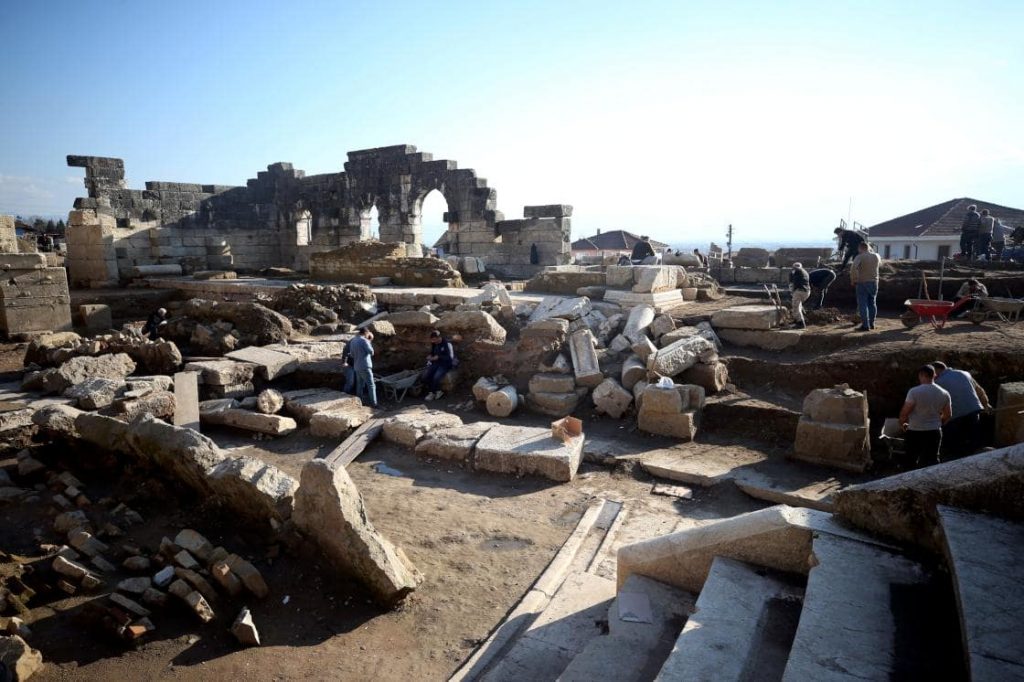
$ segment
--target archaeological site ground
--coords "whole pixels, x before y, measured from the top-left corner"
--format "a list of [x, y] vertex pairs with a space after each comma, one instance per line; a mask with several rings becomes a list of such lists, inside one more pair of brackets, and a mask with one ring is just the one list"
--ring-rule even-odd
[[[670, 251], [644, 265], [618, 255], [574, 258], [571, 205], [531, 205], [507, 219], [485, 178], [450, 161], [403, 145], [352, 151], [339, 172], [309, 176], [289, 163], [272, 163], [241, 187], [155, 180], [130, 190], [131, 159], [68, 155], [87, 190], [69, 211], [66, 244], [43, 253], [0, 218], [0, 680], [622, 680], [1024, 680], [1024, 433], [1024, 264], [1008, 261], [885, 259], [881, 265], [876, 329], [861, 333], [849, 268], [842, 269], [803, 329], [794, 326], [787, 287], [794, 262], [826, 267], [831, 249], [746, 249], [705, 259]], [[987, 398], [970, 438], [946, 437], [940, 462], [914, 462], [898, 417], [921, 366], [938, 361], [971, 375]], [[441, 241], [423, 244], [423, 201], [436, 190], [448, 204]], [[952, 300], [971, 278], [988, 289], [952, 315], [921, 305]], [[423, 383], [429, 356], [447, 371], [435, 387]], [[372, 344], [372, 370], [346, 361]], [[379, 406], [359, 394], [371, 374]]]

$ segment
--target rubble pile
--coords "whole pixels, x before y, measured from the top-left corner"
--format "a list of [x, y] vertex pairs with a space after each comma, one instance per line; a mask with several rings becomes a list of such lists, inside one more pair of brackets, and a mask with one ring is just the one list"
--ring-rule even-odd
[[162, 337], [171, 339], [180, 345], [188, 346], [194, 354], [222, 355], [239, 348], [285, 342], [292, 336], [293, 328], [287, 317], [259, 303], [239, 302], [217, 302], [201, 299], [193, 299], [172, 307], [170, 319], [160, 332]]
[[368, 286], [363, 284], [322, 285], [303, 283], [296, 283], [277, 293], [266, 302], [268, 307], [289, 317], [296, 327], [300, 321], [311, 330], [323, 325], [331, 326], [331, 331], [338, 331], [338, 323], [357, 323], [377, 313], [376, 298]]
[[121, 353], [128, 355], [142, 371], [152, 374], [171, 374], [181, 366], [182, 356], [175, 342], [163, 339], [152, 341], [129, 332], [98, 335], [86, 338], [72, 332], [56, 332], [37, 337], [28, 346], [24, 361], [26, 366], [35, 365], [45, 368], [57, 366], [75, 357], [82, 356], [96, 356]]

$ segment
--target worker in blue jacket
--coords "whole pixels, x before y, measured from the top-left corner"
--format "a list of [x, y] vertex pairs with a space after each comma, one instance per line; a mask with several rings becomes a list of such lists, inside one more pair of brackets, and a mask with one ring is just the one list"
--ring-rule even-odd
[[429, 401], [442, 398], [444, 394], [440, 387], [442, 381], [446, 374], [459, 365], [458, 364], [453, 343], [442, 335], [439, 330], [432, 330], [430, 334], [431, 349], [427, 357], [427, 366], [421, 376], [421, 380], [427, 387], [428, 392], [424, 399]]

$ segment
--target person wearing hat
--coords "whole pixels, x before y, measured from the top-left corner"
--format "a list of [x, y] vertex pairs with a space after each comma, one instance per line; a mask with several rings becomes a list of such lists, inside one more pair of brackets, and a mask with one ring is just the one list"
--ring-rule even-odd
[[793, 328], [806, 328], [806, 324], [803, 312], [803, 303], [807, 300], [810, 295], [810, 282], [809, 275], [800, 262], [793, 263], [792, 269], [789, 275], [789, 285], [791, 293], [792, 307], [792, 312], [794, 320]]
[[167, 324], [168, 310], [162, 307], [149, 316], [145, 324], [142, 329], [142, 334], [150, 339], [156, 341], [159, 337], [159, 332], [162, 327]]
[[442, 381], [446, 374], [459, 364], [458, 362], [452, 342], [443, 336], [440, 331], [435, 329], [430, 332], [431, 349], [427, 357], [427, 366], [421, 375], [421, 380], [427, 387], [428, 392], [425, 398], [426, 402], [442, 398], [444, 394], [440, 387]]

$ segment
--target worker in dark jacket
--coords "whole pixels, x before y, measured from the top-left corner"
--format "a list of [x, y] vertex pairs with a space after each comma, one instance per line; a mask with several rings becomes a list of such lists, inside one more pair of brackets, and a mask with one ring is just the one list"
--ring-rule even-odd
[[810, 294], [810, 287], [809, 276], [806, 270], [804, 270], [801, 263], [793, 263], [793, 267], [789, 276], [789, 280], [792, 304], [792, 311], [795, 328], [806, 328], [806, 323], [804, 318], [802, 305], [808, 298]]
[[150, 339], [155, 341], [159, 339], [159, 332], [161, 328], [167, 324], [168, 312], [166, 308], [161, 307], [149, 316], [145, 324], [142, 329], [142, 334]]
[[982, 224], [981, 217], [975, 205], [970, 205], [966, 214], [962, 222], [960, 244], [961, 254], [968, 260], [973, 260], [975, 253], [975, 246], [977, 243]]
[[813, 270], [809, 274], [809, 281], [811, 288], [812, 309], [818, 310], [823, 306], [826, 294], [829, 287], [836, 279], [836, 273], [830, 268], [821, 268]]
[[842, 263], [839, 270], [844, 270], [850, 260], [857, 256], [860, 244], [864, 242], [864, 239], [858, 232], [841, 228], [837, 228], [833, 231], [839, 238], [839, 250], [844, 253]]
[[655, 251], [647, 236], [643, 236], [637, 241], [632, 250], [631, 257], [632, 264], [655, 264], [657, 259]]
[[428, 401], [442, 398], [445, 394], [440, 389], [440, 385], [445, 375], [459, 364], [456, 357], [454, 347], [451, 341], [443, 337], [439, 330], [432, 330], [430, 334], [431, 348], [427, 358], [427, 366], [421, 375], [421, 380], [427, 387], [428, 392], [424, 399]]

